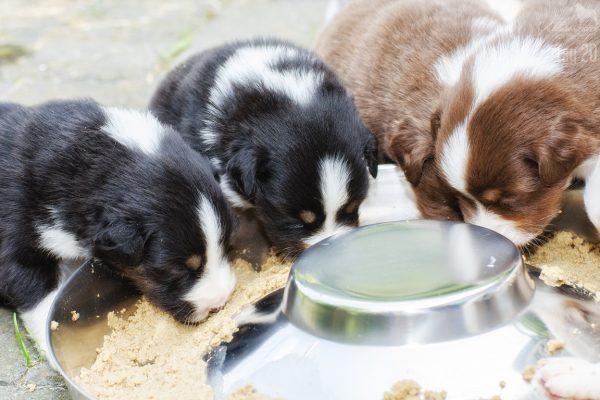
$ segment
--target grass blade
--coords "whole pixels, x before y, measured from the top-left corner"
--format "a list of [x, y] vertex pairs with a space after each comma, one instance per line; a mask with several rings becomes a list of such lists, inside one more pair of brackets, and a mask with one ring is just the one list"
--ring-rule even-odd
[[22, 353], [24, 357], [26, 362], [26, 366], [29, 368], [31, 365], [31, 359], [27, 350], [20, 331], [19, 326], [17, 319], [17, 314], [13, 312], [13, 321], [15, 332], [16, 338], [20, 347]]

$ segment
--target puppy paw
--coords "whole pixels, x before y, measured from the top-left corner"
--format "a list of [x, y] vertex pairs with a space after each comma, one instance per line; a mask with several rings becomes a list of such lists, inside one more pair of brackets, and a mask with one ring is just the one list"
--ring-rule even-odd
[[559, 358], [546, 359], [544, 364], [538, 371], [538, 375], [543, 385], [552, 395], [564, 398], [568, 398], [580, 400], [600, 399], [600, 364], [593, 364], [581, 359], [565, 357]]
[[51, 305], [58, 291], [54, 290], [45, 297], [44, 299], [31, 309], [25, 311], [21, 311], [20, 315], [30, 335], [35, 342], [41, 356], [46, 359], [54, 370], [58, 370], [51, 357], [49, 357], [49, 346], [47, 334], [49, 327], [49, 322], [48, 317]]

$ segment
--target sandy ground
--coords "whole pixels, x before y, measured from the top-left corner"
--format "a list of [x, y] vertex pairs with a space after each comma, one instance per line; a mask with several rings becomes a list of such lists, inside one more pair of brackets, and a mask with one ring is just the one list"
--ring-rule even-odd
[[[53, 99], [90, 97], [108, 105], [144, 108], [161, 77], [179, 61], [196, 51], [231, 40], [252, 37], [257, 35], [281, 37], [310, 46], [323, 23], [327, 0], [179, 0], [172, 1], [130, 0], [27, 0], [1, 0], [0, 5], [0, 101], [12, 101], [30, 105]], [[30, 368], [26, 367], [15, 338], [10, 311], [0, 308], [0, 399], [64, 399], [68, 397], [63, 381], [40, 359]], [[28, 346], [35, 355], [33, 343], [28, 342]]]

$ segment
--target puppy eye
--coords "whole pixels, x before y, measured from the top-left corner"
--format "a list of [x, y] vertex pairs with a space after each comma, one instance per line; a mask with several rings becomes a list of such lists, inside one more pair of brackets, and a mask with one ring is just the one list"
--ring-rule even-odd
[[518, 198], [517, 194], [511, 193], [504, 193], [498, 200], [498, 204], [503, 207], [508, 208], [512, 207], [517, 202]]
[[305, 224], [309, 225], [314, 223], [316, 220], [316, 214], [313, 212], [309, 210], [304, 210], [300, 212], [299, 217], [301, 221]]
[[497, 203], [503, 196], [503, 192], [499, 189], [487, 189], [481, 194], [482, 200], [486, 203]]
[[188, 257], [185, 262], [186, 267], [191, 270], [194, 271], [198, 270], [202, 265], [202, 257], [199, 255], [193, 255], [189, 257]]
[[357, 212], [359, 206], [359, 202], [357, 201], [352, 201], [346, 205], [343, 211], [347, 214], [353, 214]]

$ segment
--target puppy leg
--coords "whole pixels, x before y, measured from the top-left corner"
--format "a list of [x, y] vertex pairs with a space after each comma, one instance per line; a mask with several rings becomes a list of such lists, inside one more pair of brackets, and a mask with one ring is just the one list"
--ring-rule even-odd
[[593, 364], [581, 359], [566, 357], [558, 358], [547, 359], [545, 365], [538, 371], [539, 377], [545, 387], [551, 394], [562, 398], [581, 399], [600, 399], [600, 364]]
[[57, 369], [56, 367], [47, 356], [49, 353], [49, 344], [47, 336], [46, 337], [47, 328], [50, 324], [49, 317], [50, 308], [58, 292], [58, 289], [54, 289], [36, 305], [28, 310], [22, 311], [20, 315], [28, 331], [36, 342], [40, 351], [49, 362], [52, 368]]
[[14, 262], [3, 262], [0, 266], [0, 296], [2, 303], [19, 311], [27, 329], [35, 340], [41, 352], [48, 354], [48, 344], [45, 333], [48, 325], [48, 316], [50, 307], [57, 292], [59, 272], [57, 262], [51, 259], [46, 262], [32, 266]]
[[584, 202], [588, 216], [598, 231], [600, 232], [600, 158], [591, 174], [587, 177], [584, 192]]

